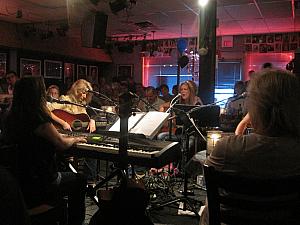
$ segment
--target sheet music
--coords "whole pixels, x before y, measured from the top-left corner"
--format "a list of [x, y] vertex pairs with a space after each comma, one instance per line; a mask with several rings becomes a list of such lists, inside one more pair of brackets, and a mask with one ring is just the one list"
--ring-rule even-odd
[[[128, 119], [128, 131], [130, 131], [141, 119], [146, 113], [144, 112], [136, 112], [135, 115], [131, 115]], [[120, 117], [113, 125], [109, 130], [109, 131], [113, 131], [120, 132]]]
[[[128, 120], [128, 129], [129, 133], [142, 134], [144, 134], [147, 138], [151, 139], [155, 138], [154, 137], [161, 128], [163, 125], [167, 120], [171, 113], [152, 111], [150, 111], [146, 113], [144, 112], [137, 112], [135, 116], [130, 116]], [[115, 123], [109, 130], [110, 131], [115, 131], [120, 132], [120, 119], [118, 119]]]
[[147, 137], [151, 139], [155, 138], [154, 137], [161, 128], [163, 125], [167, 120], [170, 115], [170, 113], [154, 111], [148, 111], [145, 116], [139, 121], [137, 125], [130, 130], [130, 133], [143, 134]]

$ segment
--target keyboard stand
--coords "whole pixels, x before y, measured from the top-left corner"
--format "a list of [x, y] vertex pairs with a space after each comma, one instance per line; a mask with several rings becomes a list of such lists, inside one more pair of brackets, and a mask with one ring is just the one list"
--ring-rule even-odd
[[116, 176], [118, 176], [119, 179], [117, 180], [121, 180], [121, 181], [126, 179], [126, 171], [119, 168], [115, 168], [112, 172], [94, 187], [90, 186], [88, 187], [87, 191], [87, 195], [96, 203], [98, 207], [100, 207], [99, 200], [97, 196], [97, 190], [99, 189], [108, 182]]

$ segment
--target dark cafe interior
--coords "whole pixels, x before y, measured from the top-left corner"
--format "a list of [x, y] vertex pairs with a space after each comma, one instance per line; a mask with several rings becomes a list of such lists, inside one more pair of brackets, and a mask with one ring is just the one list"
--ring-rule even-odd
[[69, 0], [0, 0], [0, 220], [0, 224], [49, 225], [152, 225], [289, 224], [300, 224], [300, 0]]

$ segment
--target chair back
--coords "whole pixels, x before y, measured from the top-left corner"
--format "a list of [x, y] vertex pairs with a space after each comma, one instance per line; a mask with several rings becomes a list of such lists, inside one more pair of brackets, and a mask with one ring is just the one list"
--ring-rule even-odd
[[243, 176], [229, 171], [216, 171], [213, 166], [203, 165], [207, 192], [207, 200], [209, 216], [209, 225], [219, 225], [223, 223], [232, 225], [237, 224], [241, 224], [245, 225], [250, 224], [299, 224], [300, 218], [300, 175], [287, 177], [266, 178], [250, 177]]

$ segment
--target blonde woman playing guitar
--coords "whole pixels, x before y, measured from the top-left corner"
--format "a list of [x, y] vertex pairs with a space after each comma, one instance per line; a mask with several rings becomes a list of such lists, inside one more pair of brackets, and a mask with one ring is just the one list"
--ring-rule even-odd
[[[61, 95], [58, 100], [75, 103], [75, 105], [71, 104], [60, 104], [55, 102], [48, 104], [48, 107], [51, 112], [51, 116], [54, 121], [61, 125], [64, 129], [71, 130], [72, 125], [69, 120], [65, 115], [67, 113], [57, 113], [57, 110], [63, 110], [69, 114], [67, 115], [84, 115], [86, 116], [84, 120], [87, 120], [87, 127], [85, 130], [91, 133], [96, 130], [96, 124], [95, 120], [90, 118], [87, 112], [85, 107], [81, 107], [80, 105], [87, 105], [91, 100], [92, 94], [87, 91], [92, 89], [91, 84], [87, 81], [83, 79], [79, 79], [73, 83], [71, 87], [67, 93], [67, 95]], [[83, 173], [85, 174], [88, 180], [88, 183], [94, 184], [96, 179], [97, 165], [97, 160], [95, 159], [85, 158], [82, 162]]]
[[[95, 120], [91, 119], [88, 114], [85, 107], [69, 104], [60, 104], [55, 102], [48, 105], [48, 107], [52, 113], [52, 118], [65, 129], [70, 130], [72, 129], [71, 125], [68, 121], [70, 122], [69, 118], [66, 118], [64, 113], [57, 113], [57, 110], [62, 110], [66, 112], [70, 115], [80, 115], [81, 120], [85, 114], [86, 116], [82, 122], [88, 122], [86, 130], [87, 130], [91, 133], [96, 130], [96, 125]], [[91, 100], [92, 95], [86, 91], [92, 90], [91, 84], [87, 81], [83, 79], [80, 79], [73, 83], [70, 89], [67, 93], [67, 95], [61, 95], [59, 99], [65, 101], [76, 103], [82, 105], [87, 105]]]

